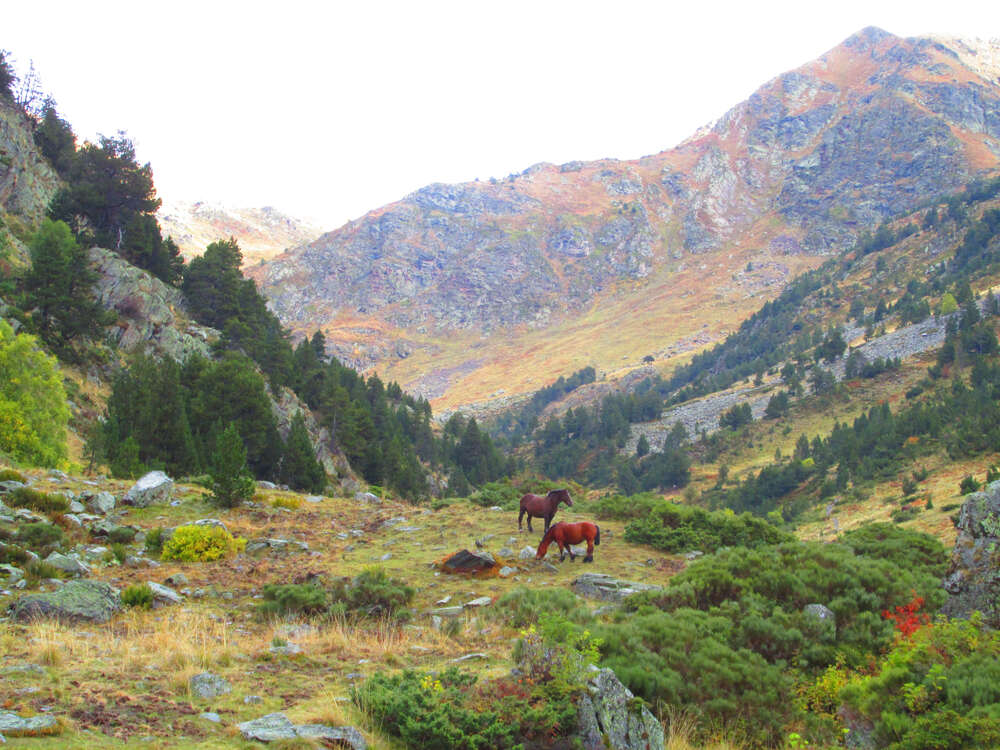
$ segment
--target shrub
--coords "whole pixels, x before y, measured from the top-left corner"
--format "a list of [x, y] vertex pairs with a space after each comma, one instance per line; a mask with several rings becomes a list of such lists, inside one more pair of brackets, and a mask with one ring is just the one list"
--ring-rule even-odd
[[119, 542], [115, 542], [110, 545], [110, 551], [113, 558], [119, 563], [124, 563], [128, 553], [128, 551], [125, 545]]
[[8, 564], [17, 566], [21, 566], [25, 564], [31, 559], [26, 551], [19, 546], [14, 544], [5, 544], [0, 547], [0, 564]]
[[755, 547], [774, 544], [790, 540], [791, 536], [766, 520], [747, 513], [737, 515], [730, 511], [706, 511], [699, 508], [663, 501], [653, 507], [648, 516], [630, 521], [625, 528], [625, 539], [633, 543], [646, 544], [667, 552], [680, 552], [695, 549], [709, 552], [724, 546]]
[[0, 482], [9, 481], [15, 481], [23, 484], [27, 482], [27, 480], [25, 476], [19, 472], [13, 469], [6, 468], [4, 469], [0, 469]]
[[271, 506], [277, 508], [283, 508], [289, 510], [295, 510], [301, 507], [302, 501], [300, 497], [294, 496], [282, 496], [272, 499]]
[[329, 599], [326, 591], [320, 586], [313, 584], [269, 584], [264, 587], [262, 592], [265, 600], [258, 608], [258, 613], [264, 616], [311, 615], [321, 614], [327, 612], [329, 604]]
[[486, 748], [502, 750], [524, 747], [565, 746], [558, 739], [573, 734], [576, 722], [576, 709], [571, 699], [553, 692], [547, 685], [530, 684], [525, 680], [503, 678], [477, 684], [477, 677], [451, 667], [437, 676], [408, 670], [396, 675], [375, 674], [359, 687], [351, 688], [352, 699], [374, 724], [401, 740], [404, 747], [419, 747], [425, 750], [480, 750]]
[[559, 693], [567, 695], [584, 688], [590, 667], [597, 662], [601, 640], [593, 637], [589, 630], [581, 629], [558, 614], [543, 613], [539, 616], [538, 625], [529, 626], [515, 646], [513, 657], [525, 675], [535, 682], [548, 683]]
[[151, 587], [146, 583], [130, 585], [123, 590], [121, 594], [121, 600], [124, 606], [132, 608], [149, 609], [152, 607], [153, 599], [153, 593]]
[[242, 551], [246, 544], [246, 539], [234, 538], [229, 532], [218, 526], [203, 526], [191, 525], [178, 527], [163, 546], [162, 555], [163, 560], [175, 560], [189, 562], [209, 562], [232, 556]]
[[63, 578], [65, 574], [62, 570], [52, 565], [41, 560], [37, 560], [27, 564], [25, 568], [25, 578], [29, 585], [33, 586], [43, 580]]
[[848, 546], [858, 555], [871, 559], [882, 559], [902, 568], [913, 571], [919, 571], [939, 578], [944, 576], [949, 560], [949, 552], [937, 538], [921, 532], [903, 529], [888, 523], [870, 523], [847, 532], [839, 538], [838, 542]]
[[960, 494], [963, 495], [978, 491], [981, 487], [980, 483], [971, 475], [967, 475], [960, 481]]
[[9, 494], [9, 502], [14, 507], [20, 507], [29, 508], [42, 513], [64, 512], [68, 511], [69, 503], [65, 497], [59, 494], [50, 494], [28, 487], [22, 487]]
[[30, 549], [43, 556], [56, 549], [63, 543], [65, 536], [61, 528], [53, 524], [42, 522], [24, 524], [19, 526], [14, 538], [19, 544]]
[[112, 530], [107, 537], [107, 541], [112, 544], [129, 544], [134, 540], [137, 533], [135, 529], [127, 526], [119, 526]]
[[158, 554], [162, 551], [164, 542], [163, 537], [163, 529], [158, 527], [147, 531], [144, 545], [147, 552], [154, 554]]
[[484, 507], [498, 506], [506, 510], [518, 509], [522, 493], [516, 488], [505, 482], [491, 482], [486, 484], [478, 491], [472, 494], [469, 499], [472, 503]]
[[255, 483], [247, 467], [247, 451], [242, 438], [235, 423], [231, 423], [218, 435], [211, 473], [212, 501], [223, 507], [231, 508], [252, 497], [255, 490]]
[[384, 569], [376, 567], [364, 570], [352, 582], [341, 581], [332, 592], [332, 598], [335, 603], [341, 603], [345, 613], [366, 617], [386, 617], [399, 621], [407, 621], [410, 617], [410, 612], [405, 608], [410, 604], [415, 593], [414, 589], [398, 579], [390, 578]]
[[842, 700], [874, 725], [874, 740], [879, 747], [914, 750], [918, 748], [952, 749], [969, 748], [995, 748], [1000, 744], [1000, 633], [985, 628], [976, 613], [970, 620], [943, 620], [919, 629], [908, 638], [899, 638], [893, 647], [878, 663], [874, 675], [853, 677], [839, 694]]
[[593, 617], [585, 604], [572, 592], [564, 588], [534, 589], [521, 586], [501, 596], [488, 611], [491, 617], [503, 619], [510, 627], [525, 628], [537, 622], [543, 613], [555, 613], [575, 623], [582, 624], [592, 621]]

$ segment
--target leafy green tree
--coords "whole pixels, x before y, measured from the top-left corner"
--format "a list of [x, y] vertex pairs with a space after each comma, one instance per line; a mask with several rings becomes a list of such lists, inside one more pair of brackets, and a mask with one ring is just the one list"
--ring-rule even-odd
[[96, 277], [89, 268], [85, 251], [78, 244], [65, 222], [45, 219], [31, 241], [30, 252], [32, 267], [25, 280], [25, 287], [28, 303], [32, 308], [32, 319], [40, 335], [54, 349], [65, 356], [71, 354], [73, 344], [77, 339], [97, 337], [106, 318], [99, 303], [91, 297], [91, 285]]
[[0, 318], [0, 451], [14, 460], [34, 465], [56, 466], [65, 461], [67, 454], [66, 430], [70, 414], [56, 360], [42, 351], [38, 346], [35, 338], [26, 334], [15, 335], [10, 325]]
[[253, 496], [255, 487], [253, 478], [247, 467], [247, 452], [236, 424], [231, 422], [218, 436], [210, 470], [212, 498], [214, 502], [224, 507], [234, 507]]

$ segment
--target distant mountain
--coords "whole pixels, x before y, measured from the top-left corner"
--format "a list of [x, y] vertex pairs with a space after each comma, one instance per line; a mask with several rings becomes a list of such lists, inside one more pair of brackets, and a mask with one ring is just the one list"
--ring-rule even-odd
[[539, 164], [505, 180], [429, 186], [250, 270], [283, 323], [301, 334], [322, 328], [334, 353], [350, 366], [371, 367], [443, 407], [505, 398], [531, 390], [587, 364], [607, 375], [639, 365], [647, 354], [664, 370], [719, 338], [776, 293], [798, 271], [817, 265], [823, 256], [850, 246], [859, 233], [1000, 167], [1000, 43], [937, 38], [904, 39], [869, 27], [814, 61], [770, 81], [712, 125], [672, 149], [636, 160]]
[[313, 241], [322, 231], [308, 222], [288, 216], [271, 207], [255, 208], [234, 208], [206, 202], [165, 201], [157, 214], [164, 236], [171, 235], [187, 259], [200, 255], [208, 244], [220, 239], [237, 238], [243, 253], [246, 266], [274, 257], [288, 249]]

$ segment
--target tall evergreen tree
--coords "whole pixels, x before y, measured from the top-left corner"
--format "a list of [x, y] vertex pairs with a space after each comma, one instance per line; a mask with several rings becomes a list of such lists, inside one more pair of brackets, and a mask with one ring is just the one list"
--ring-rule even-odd
[[294, 489], [319, 493], [324, 490], [326, 483], [326, 476], [322, 466], [317, 459], [305, 423], [303, 415], [300, 411], [293, 419], [282, 457], [280, 476], [281, 481]]

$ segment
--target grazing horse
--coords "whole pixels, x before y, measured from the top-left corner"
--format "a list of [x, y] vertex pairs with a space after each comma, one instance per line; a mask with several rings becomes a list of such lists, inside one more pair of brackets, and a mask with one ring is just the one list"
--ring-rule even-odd
[[571, 523], [559, 522], [552, 525], [543, 538], [537, 550], [536, 559], [544, 559], [549, 546], [554, 541], [558, 544], [560, 551], [560, 561], [564, 560], [566, 552], [569, 552], [571, 562], [575, 561], [575, 555], [570, 545], [582, 543], [586, 539], [588, 546], [587, 553], [582, 562], [593, 562], [594, 546], [600, 544], [600, 531], [598, 525], [588, 522]]
[[570, 507], [574, 504], [567, 489], [550, 490], [545, 496], [541, 496], [529, 493], [522, 496], [520, 503], [520, 511], [518, 519], [519, 532], [522, 528], [522, 518], [527, 514], [528, 531], [532, 533], [531, 517], [545, 518], [544, 532], [548, 531], [559, 504], [564, 501]]

